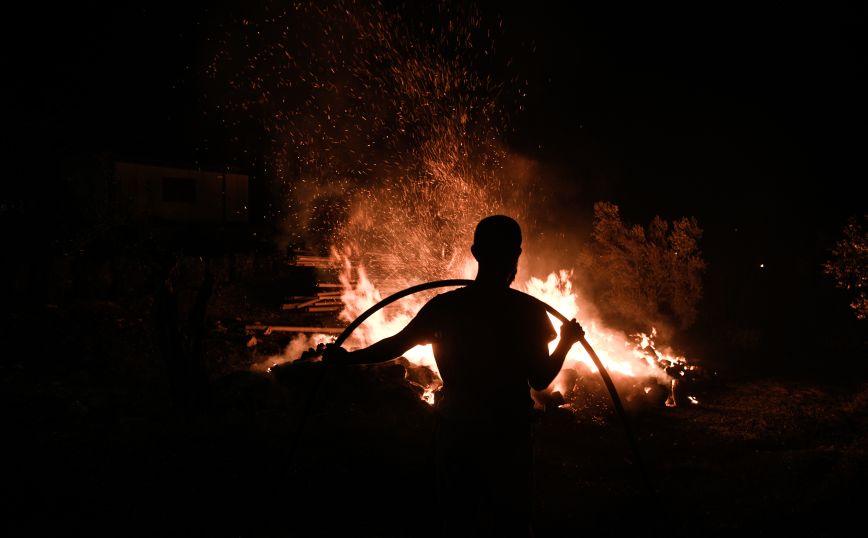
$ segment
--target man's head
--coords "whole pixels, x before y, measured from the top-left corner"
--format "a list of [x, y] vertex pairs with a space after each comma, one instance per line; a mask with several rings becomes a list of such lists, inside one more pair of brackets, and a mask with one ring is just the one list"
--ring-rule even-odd
[[484, 218], [478, 223], [474, 235], [474, 241], [470, 251], [479, 263], [480, 273], [486, 273], [492, 276], [504, 277], [507, 281], [507, 285], [512, 282], [516, 275], [518, 260], [521, 253], [522, 234], [519, 224], [512, 218], [501, 215], [495, 215]]

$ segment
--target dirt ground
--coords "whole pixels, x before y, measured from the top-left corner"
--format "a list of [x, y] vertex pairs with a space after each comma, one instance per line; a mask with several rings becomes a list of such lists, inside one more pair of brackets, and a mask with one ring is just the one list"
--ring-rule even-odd
[[[435, 536], [436, 528], [432, 459], [433, 411], [405, 380], [402, 365], [324, 370], [321, 364], [295, 365], [271, 373], [251, 373], [247, 367], [269, 353], [268, 342], [249, 350], [239, 321], [215, 311], [209, 319], [205, 350], [210, 375], [196, 397], [181, 402], [154, 345], [148, 322], [149, 304], [145, 298], [120, 305], [108, 301], [44, 307], [6, 317], [13, 352], [3, 361], [0, 394], [4, 431], [3, 535], [74, 535], [345, 536]], [[559, 408], [539, 413], [535, 431], [536, 531], [538, 536], [608, 535], [683, 536], [808, 534], [835, 537], [861, 522], [862, 492], [868, 473], [868, 384], [858, 378], [831, 383], [780, 378], [715, 379], [696, 388], [699, 405], [629, 405], [630, 413], [646, 463], [650, 484], [643, 481], [610, 404], [597, 393], [577, 414]]]

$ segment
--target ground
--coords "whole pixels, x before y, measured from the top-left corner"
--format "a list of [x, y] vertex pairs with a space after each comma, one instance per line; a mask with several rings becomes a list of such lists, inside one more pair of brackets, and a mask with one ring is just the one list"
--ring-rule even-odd
[[[193, 398], [181, 398], [153, 339], [150, 300], [145, 296], [114, 300], [81, 300], [22, 308], [6, 316], [9, 346], [16, 351], [1, 364], [0, 391], [4, 428], [4, 535], [84, 534], [88, 535], [193, 534], [224, 536], [333, 536], [337, 535], [434, 536], [436, 527], [431, 450], [434, 414], [405, 380], [401, 363], [371, 368], [348, 367], [325, 371], [320, 363], [294, 365], [268, 373], [250, 372], [249, 365], [268, 353], [267, 342], [256, 352], [247, 347], [242, 321], [227, 315], [226, 304], [240, 300], [237, 290], [219, 289], [206, 325], [204, 355], [208, 376]], [[650, 479], [645, 482], [630, 453], [623, 429], [603, 396], [589, 388], [588, 404], [575, 413], [558, 408], [538, 413], [535, 443], [537, 536], [634, 534], [675, 536], [811, 534], [838, 535], [861, 520], [861, 491], [868, 474], [868, 385], [861, 379], [822, 381], [808, 379], [731, 377], [712, 379], [697, 387], [700, 404], [668, 408], [662, 405], [628, 405]]]

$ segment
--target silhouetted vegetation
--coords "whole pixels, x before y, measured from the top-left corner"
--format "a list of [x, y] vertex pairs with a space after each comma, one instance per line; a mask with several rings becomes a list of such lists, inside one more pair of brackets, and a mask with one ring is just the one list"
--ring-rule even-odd
[[[868, 315], [868, 295], [866, 295], [866, 280], [868, 280], [868, 232], [856, 217], [851, 217], [842, 231], [842, 237], [831, 250], [831, 258], [822, 265], [825, 273], [833, 277], [838, 288], [846, 289], [852, 298], [850, 305], [858, 319], [866, 319]], [[868, 221], [868, 214], [862, 216], [862, 222]]]
[[706, 264], [698, 247], [703, 231], [694, 217], [686, 217], [670, 222], [656, 215], [646, 227], [622, 221], [617, 205], [602, 200], [594, 205], [594, 220], [590, 244], [581, 254], [579, 262], [593, 300], [604, 316], [630, 329], [647, 330], [649, 321], [660, 329], [667, 327], [685, 329], [695, 322], [697, 314], [697, 306], [702, 296], [702, 277]]

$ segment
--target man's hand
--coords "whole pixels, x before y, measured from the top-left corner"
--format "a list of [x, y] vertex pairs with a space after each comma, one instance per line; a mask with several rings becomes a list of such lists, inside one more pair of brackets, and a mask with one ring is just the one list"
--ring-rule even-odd
[[585, 333], [580, 324], [574, 319], [569, 322], [562, 324], [560, 331], [560, 335], [561, 343], [565, 343], [571, 345], [579, 341], [584, 337]]
[[326, 345], [322, 357], [323, 363], [338, 364], [347, 364], [348, 362], [349, 352], [345, 349], [333, 343], [331, 343]]

